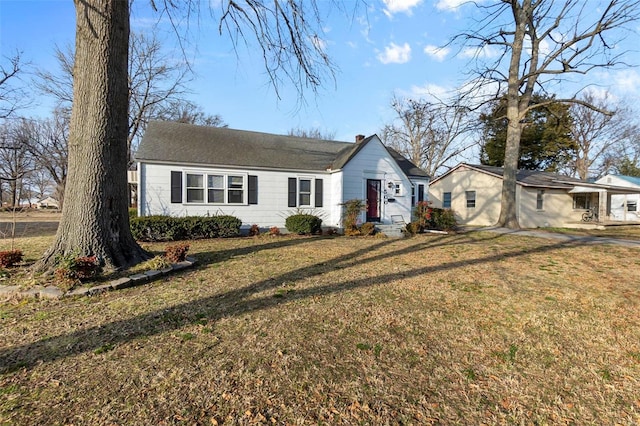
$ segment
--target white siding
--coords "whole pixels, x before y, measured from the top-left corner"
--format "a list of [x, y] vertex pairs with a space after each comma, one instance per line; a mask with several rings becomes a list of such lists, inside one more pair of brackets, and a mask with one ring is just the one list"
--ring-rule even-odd
[[[343, 185], [342, 194], [345, 201], [355, 199], [366, 200], [366, 179], [377, 179], [381, 181], [384, 193], [381, 208], [381, 223], [391, 223], [391, 215], [402, 215], [406, 222], [411, 221], [411, 183], [393, 159], [377, 137], [373, 137], [345, 166], [342, 175]], [[390, 193], [388, 186], [389, 182], [398, 182], [401, 186], [401, 194], [397, 196]], [[366, 213], [362, 212], [361, 217], [363, 223], [366, 219]], [[429, 187], [425, 186], [425, 194]], [[394, 202], [389, 202], [389, 199], [394, 199]]]
[[[296, 208], [288, 207], [288, 178], [300, 178], [323, 179], [323, 207], [299, 208], [322, 218], [324, 226], [336, 226], [339, 220], [335, 216], [340, 200], [339, 192], [334, 194], [336, 186], [333, 182], [333, 176], [339, 177], [339, 173], [301, 173], [272, 171], [227, 169], [208, 167], [186, 167], [171, 165], [140, 163], [138, 168], [140, 175], [139, 215], [144, 216], [154, 215], [193, 216], [226, 214], [235, 216], [242, 220], [244, 226], [256, 224], [263, 228], [273, 226], [284, 227], [286, 217], [295, 212]], [[231, 174], [254, 175], [258, 177], [258, 205], [243, 204], [213, 204], [171, 203], [171, 171], [184, 171], [209, 174]], [[245, 178], [245, 192], [248, 191], [248, 183]], [[314, 193], [312, 192], [312, 206], [314, 203]], [[312, 191], [316, 190], [312, 181]]]
[[[610, 194], [610, 220], [627, 221], [636, 221], [640, 220], [640, 194]], [[631, 182], [613, 175], [607, 175], [596, 181], [596, 183], [629, 188], [640, 190], [640, 187]], [[636, 211], [628, 211], [627, 206], [635, 204]]]

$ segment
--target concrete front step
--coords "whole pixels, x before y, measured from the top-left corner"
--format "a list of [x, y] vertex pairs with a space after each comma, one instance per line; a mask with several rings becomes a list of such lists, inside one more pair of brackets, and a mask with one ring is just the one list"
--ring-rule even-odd
[[381, 224], [376, 224], [375, 227], [376, 231], [384, 233], [384, 234], [389, 237], [400, 238], [405, 236], [403, 232], [404, 227], [403, 225], [391, 224], [387, 225]]

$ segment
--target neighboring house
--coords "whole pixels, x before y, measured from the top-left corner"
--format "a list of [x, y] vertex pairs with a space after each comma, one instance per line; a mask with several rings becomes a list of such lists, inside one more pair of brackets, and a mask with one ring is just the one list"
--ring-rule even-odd
[[[593, 208], [598, 214], [600, 221], [615, 220], [611, 215], [611, 199], [614, 194], [640, 193], [639, 189], [631, 189], [612, 185], [598, 184], [547, 172], [524, 170], [518, 170], [516, 178], [516, 212], [519, 223], [523, 228], [548, 227], [580, 227], [582, 220], [582, 214]], [[461, 163], [442, 175], [432, 180], [429, 187], [429, 199], [435, 207], [452, 208], [459, 224], [478, 226], [491, 226], [497, 223], [501, 209], [501, 196], [503, 176], [503, 168]]]
[[[640, 215], [639, 205], [640, 201], [640, 194], [636, 193], [628, 194], [613, 194], [611, 197], [611, 215], [615, 220], [626, 221], [640, 221]], [[606, 175], [595, 182], [599, 184], [612, 185], [622, 187], [631, 188], [640, 192], [640, 177], [635, 177], [620, 175]]]
[[401, 216], [406, 223], [410, 221], [413, 204], [426, 198], [429, 179], [426, 174], [397, 152], [384, 146], [377, 136], [356, 136], [356, 143], [321, 140], [170, 122], [150, 122], [137, 152], [138, 212], [139, 216], [158, 215], [184, 216], [230, 214], [241, 219], [245, 227], [256, 224], [262, 227], [284, 226], [286, 217], [297, 211], [312, 213], [322, 218], [323, 226], [340, 227], [344, 202], [353, 199], [366, 200], [367, 207], [360, 220], [386, 224]]
[[59, 202], [55, 199], [49, 196], [39, 201], [36, 204], [36, 208], [41, 209], [58, 209], [59, 207]]

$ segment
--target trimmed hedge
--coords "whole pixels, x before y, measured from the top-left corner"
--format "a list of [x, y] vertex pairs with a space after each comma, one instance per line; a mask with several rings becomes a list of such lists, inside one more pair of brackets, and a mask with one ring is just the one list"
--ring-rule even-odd
[[288, 231], [292, 233], [301, 234], [313, 234], [321, 232], [321, 227], [322, 221], [319, 217], [309, 214], [295, 214], [286, 218], [285, 222], [285, 226]]
[[185, 217], [155, 216], [136, 217], [130, 220], [132, 234], [137, 241], [171, 241], [189, 239], [216, 238], [236, 237], [240, 235], [241, 220], [233, 216], [225, 215], [206, 217], [193, 216]]

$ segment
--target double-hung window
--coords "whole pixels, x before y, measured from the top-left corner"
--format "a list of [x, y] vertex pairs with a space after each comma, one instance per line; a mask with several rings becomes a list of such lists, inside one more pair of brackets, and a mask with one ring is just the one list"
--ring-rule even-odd
[[186, 183], [187, 203], [204, 203], [204, 175], [200, 174], [196, 174], [186, 173]]
[[536, 209], [539, 210], [543, 210], [544, 208], [544, 195], [545, 191], [543, 190], [538, 190], [537, 192], [536, 205]]
[[475, 208], [476, 206], [476, 191], [465, 191], [466, 201], [466, 207], [469, 208]]
[[208, 175], [208, 203], [224, 203], [225, 190], [224, 186], [224, 182], [225, 176], [221, 175]]
[[298, 206], [303, 207], [307, 206], [311, 206], [311, 179], [299, 179], [299, 202]]
[[287, 192], [288, 190], [288, 207], [323, 207], [323, 179], [306, 177], [297, 178], [293, 177], [288, 179]]
[[442, 208], [449, 209], [451, 208], [451, 192], [443, 192]]
[[244, 176], [228, 176], [228, 192], [227, 203], [232, 204], [239, 204], [244, 202]]
[[[227, 173], [214, 173], [210, 174], [204, 173], [171, 171], [171, 203], [178, 203], [184, 202], [198, 204], [257, 204], [257, 176], [247, 176], [243, 174]], [[186, 193], [186, 199], [182, 200], [182, 195], [183, 187]]]

